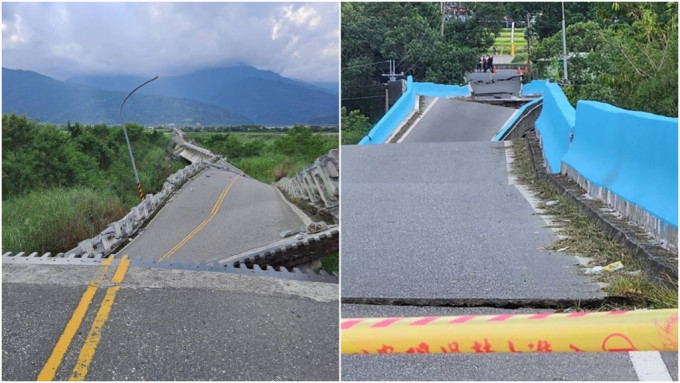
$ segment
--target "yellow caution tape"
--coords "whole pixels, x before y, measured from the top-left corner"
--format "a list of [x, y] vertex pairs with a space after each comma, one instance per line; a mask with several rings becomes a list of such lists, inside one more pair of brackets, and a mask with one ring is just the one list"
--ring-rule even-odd
[[435, 317], [371, 318], [343, 319], [341, 323], [341, 354], [387, 354], [468, 353], [603, 352], [640, 351], [678, 351], [678, 309], [665, 310], [555, 313], [480, 315]]

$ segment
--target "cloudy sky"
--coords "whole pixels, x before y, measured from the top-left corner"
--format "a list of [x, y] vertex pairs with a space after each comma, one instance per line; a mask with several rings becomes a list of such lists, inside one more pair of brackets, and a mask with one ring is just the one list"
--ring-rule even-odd
[[157, 74], [162, 76], [185, 74], [197, 69], [242, 64], [276, 72], [286, 77], [307, 81], [338, 81], [339, 65], [339, 6], [337, 2], [314, 3], [58, 3], [2, 3], [2, 67], [31, 70], [62, 80], [75, 75], [98, 75], [119, 74], [149, 77]]

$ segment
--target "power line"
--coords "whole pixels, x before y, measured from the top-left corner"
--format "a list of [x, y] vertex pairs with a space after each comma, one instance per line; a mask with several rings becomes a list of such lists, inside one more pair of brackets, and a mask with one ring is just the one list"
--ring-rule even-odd
[[[435, 13], [440, 11], [435, 7], [432, 7], [430, 12], [428, 16], [425, 20], [428, 25], [429, 27], [429, 23], [432, 18], [435, 14]], [[422, 41], [426, 33], [428, 28], [427, 27], [422, 29], [420, 36], [417, 40]], [[410, 57], [413, 52], [408, 52], [400, 61], [397, 65], [397, 66], [401, 64], [407, 57], [411, 58]]]
[[383, 94], [382, 95], [372, 96], [358, 97], [348, 98], [344, 98], [340, 100], [342, 101], [355, 100], [360, 99], [364, 99], [379, 98], [383, 98], [386, 96]]
[[377, 62], [368, 64], [360, 64], [347, 67], [343, 68], [341, 68], [341, 72], [342, 71], [346, 69], [350, 69], [360, 67], [375, 65], [384, 63], [388, 63], [390, 61], [381, 61]]
[[362, 88], [369, 88], [374, 87], [372, 88], [381, 87], [382, 89], [383, 85], [384, 84], [380, 84], [362, 85], [344, 85], [343, 83], [343, 88], [347, 89]]

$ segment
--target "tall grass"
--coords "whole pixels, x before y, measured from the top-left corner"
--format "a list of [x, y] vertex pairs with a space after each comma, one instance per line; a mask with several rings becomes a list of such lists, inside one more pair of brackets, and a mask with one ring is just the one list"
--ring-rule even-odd
[[252, 177], [264, 183], [272, 183], [284, 177], [290, 177], [308, 165], [312, 164], [316, 158], [325, 154], [332, 148], [338, 148], [338, 133], [312, 133], [310, 128], [297, 125], [287, 132], [273, 133], [192, 133], [186, 136], [203, 147], [215, 153], [225, 155], [230, 163], [239, 168]]
[[312, 163], [304, 160], [297, 160], [278, 153], [267, 152], [256, 157], [247, 157], [235, 161], [234, 165], [239, 168], [252, 177], [262, 182], [269, 184], [275, 182], [284, 177], [291, 177], [296, 173]]
[[125, 215], [126, 210], [119, 198], [108, 192], [104, 193], [85, 187], [76, 187], [72, 188], [56, 188], [31, 192], [25, 196], [13, 198], [4, 202], [2, 212], [2, 251], [51, 252], [65, 252], [76, 246], [79, 241], [92, 237], [108, 226], [112, 222], [117, 221]]

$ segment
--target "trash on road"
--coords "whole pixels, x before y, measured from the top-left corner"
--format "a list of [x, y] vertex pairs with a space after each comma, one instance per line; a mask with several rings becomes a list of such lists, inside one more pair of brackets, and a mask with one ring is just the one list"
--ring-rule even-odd
[[598, 266], [591, 268], [586, 269], [585, 274], [600, 274], [603, 272], [612, 272], [623, 268], [624, 267], [621, 261], [617, 261], [617, 262], [612, 263], [605, 266]]
[[311, 234], [319, 232], [324, 230], [327, 228], [327, 224], [324, 222], [314, 222], [309, 224], [307, 228], [307, 232]]

